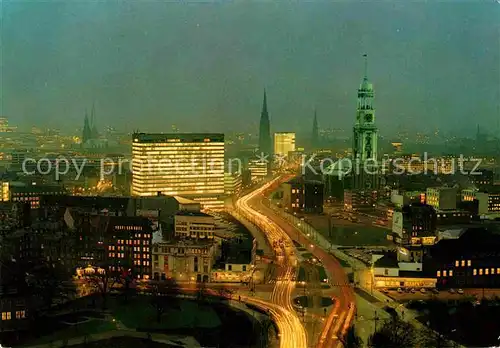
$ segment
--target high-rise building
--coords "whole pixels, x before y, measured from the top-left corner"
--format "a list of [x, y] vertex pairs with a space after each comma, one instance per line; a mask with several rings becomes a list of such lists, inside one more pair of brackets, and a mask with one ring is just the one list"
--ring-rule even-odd
[[132, 154], [132, 167], [133, 171], [132, 184], [132, 195], [141, 196], [154, 196], [160, 194], [185, 197], [200, 202], [204, 208], [222, 208], [224, 203], [223, 197], [224, 193], [224, 135], [208, 133], [174, 134], [155, 134], [137, 133], [133, 135]]
[[272, 149], [272, 144], [270, 130], [270, 121], [267, 106], [267, 98], [265, 90], [264, 92], [264, 96], [262, 109], [261, 114], [259, 132], [259, 153], [270, 156]]
[[269, 175], [269, 167], [267, 162], [266, 161], [254, 159], [255, 160], [250, 160], [248, 165], [248, 169], [250, 172], [251, 181], [257, 181], [262, 179]]
[[290, 152], [295, 152], [295, 133], [289, 132], [279, 132], [274, 134], [274, 155], [282, 157], [287, 157]]

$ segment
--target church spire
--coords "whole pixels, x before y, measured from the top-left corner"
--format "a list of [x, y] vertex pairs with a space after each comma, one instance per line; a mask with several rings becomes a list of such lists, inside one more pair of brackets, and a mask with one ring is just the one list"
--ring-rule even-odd
[[84, 143], [90, 139], [91, 135], [91, 129], [89, 124], [89, 120], [87, 110], [85, 110], [84, 127], [83, 126], [82, 139], [82, 143]]
[[367, 81], [368, 77], [367, 75], [368, 69], [368, 61], [367, 54], [363, 54], [364, 62], [364, 79], [366, 79]]
[[263, 104], [262, 107], [261, 116], [264, 117], [268, 118], [267, 102], [267, 98], [266, 91], [264, 88]]
[[264, 90], [264, 94], [261, 114], [259, 130], [259, 152], [264, 154], [271, 155], [271, 146], [272, 146], [270, 130], [270, 123], [267, 105], [267, 97], [266, 90]]
[[90, 136], [93, 140], [94, 139], [98, 138], [98, 135], [97, 128], [95, 120], [95, 103], [93, 103], [91, 113], [91, 121]]
[[314, 111], [314, 115], [312, 133], [312, 144], [313, 148], [317, 147], [318, 145], [318, 128], [317, 115], [317, 111], [315, 107]]

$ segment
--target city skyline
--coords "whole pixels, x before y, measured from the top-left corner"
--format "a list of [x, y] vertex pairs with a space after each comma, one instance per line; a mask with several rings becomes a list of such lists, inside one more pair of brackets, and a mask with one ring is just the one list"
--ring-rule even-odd
[[[166, 131], [174, 124], [187, 131], [219, 131], [257, 129], [263, 87], [268, 91], [271, 131], [310, 129], [314, 110], [318, 108], [318, 122], [325, 128], [349, 128], [355, 112], [356, 89], [363, 75], [362, 53], [370, 56], [369, 76], [377, 92], [378, 123], [383, 134], [402, 126], [429, 131], [437, 127], [445, 131], [467, 130], [478, 123], [495, 127], [498, 122], [499, 84], [497, 38], [500, 26], [496, 20], [500, 8], [494, 1], [477, 4], [395, 4], [325, 3], [260, 5], [256, 4], [193, 4], [189, 6], [157, 3], [119, 5], [106, 2], [97, 4], [53, 3], [4, 3], [2, 116], [23, 128], [41, 124], [66, 129], [81, 125], [87, 105], [95, 103], [101, 125], [120, 124], [124, 131], [149, 131], [162, 126]], [[283, 23], [272, 31], [274, 23]]]

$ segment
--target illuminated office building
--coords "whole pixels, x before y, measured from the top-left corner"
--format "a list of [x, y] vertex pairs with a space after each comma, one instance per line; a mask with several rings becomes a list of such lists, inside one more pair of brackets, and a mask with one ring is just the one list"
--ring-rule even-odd
[[288, 156], [290, 152], [295, 152], [295, 133], [287, 132], [280, 132], [274, 134], [274, 154], [277, 156], [284, 157]]
[[5, 202], [10, 200], [10, 193], [9, 186], [9, 182], [0, 182], [0, 201], [1, 201]]
[[184, 197], [198, 201], [206, 208], [222, 208], [224, 203], [223, 197], [224, 193], [224, 134], [153, 134], [137, 133], [133, 135], [132, 154], [132, 167], [133, 171], [132, 186], [132, 195], [139, 196], [154, 196], [159, 194]]
[[267, 162], [262, 160], [255, 159], [249, 161], [248, 168], [251, 174], [251, 181], [253, 182], [257, 181], [262, 180], [268, 175], [269, 171], [268, 163]]

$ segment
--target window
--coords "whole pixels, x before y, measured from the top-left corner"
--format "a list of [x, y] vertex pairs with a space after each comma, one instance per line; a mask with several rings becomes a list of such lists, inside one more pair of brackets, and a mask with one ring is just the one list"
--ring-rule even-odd
[[11, 314], [13, 313], [9, 312], [2, 312], [2, 320], [11, 320]]
[[462, 260], [461, 262], [461, 266], [464, 267], [465, 267], [465, 260]]
[[441, 272], [439, 271], [437, 271], [437, 277], [440, 277], [441, 276]]
[[483, 269], [479, 269], [479, 275], [483, 275]]
[[445, 269], [443, 272], [443, 277], [446, 277], [447, 276], [447, 272]]
[[473, 273], [474, 276], [477, 275], [477, 269], [475, 269], [474, 268]]
[[244, 271], [248, 270], [246, 269], [246, 265], [243, 265], [242, 267], [243, 271]]
[[497, 268], [497, 274], [500, 274], [500, 268]]
[[25, 311], [23, 310], [21, 311], [16, 311], [16, 319], [20, 319], [25, 318]]
[[495, 269], [493, 268], [491, 268], [491, 274], [494, 275], [495, 273]]
[[471, 266], [471, 260], [468, 260], [467, 262], [467, 266]]
[[452, 277], [453, 275], [453, 270], [449, 270], [449, 276]]
[[232, 265], [228, 265], [228, 270], [231, 271], [232, 271]]
[[485, 275], [489, 275], [489, 269], [486, 268], [485, 271]]
[[455, 261], [455, 267], [459, 267], [459, 261], [457, 261], [459, 260]]

